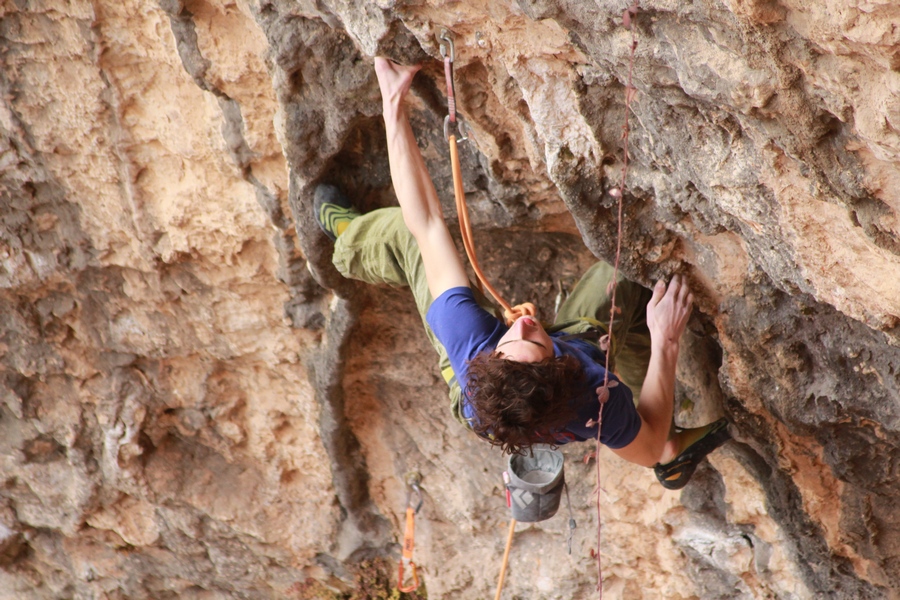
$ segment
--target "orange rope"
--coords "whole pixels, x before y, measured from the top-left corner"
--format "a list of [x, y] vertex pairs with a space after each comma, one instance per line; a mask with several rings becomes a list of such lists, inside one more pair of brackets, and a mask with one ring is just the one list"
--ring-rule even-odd
[[512, 518], [510, 522], [507, 540], [502, 561], [501, 571], [499, 577], [498, 584], [494, 600], [500, 600], [502, 593], [503, 586], [508, 563], [508, 560], [516, 524], [516, 519]]
[[456, 134], [450, 134], [449, 139], [454, 190], [461, 235], [466, 253], [482, 289], [486, 289], [490, 294], [503, 309], [507, 325], [511, 325], [516, 319], [522, 316], [536, 316], [536, 309], [533, 303], [525, 303], [511, 307], [487, 280], [483, 272], [478, 264], [464, 191], [456, 137]]

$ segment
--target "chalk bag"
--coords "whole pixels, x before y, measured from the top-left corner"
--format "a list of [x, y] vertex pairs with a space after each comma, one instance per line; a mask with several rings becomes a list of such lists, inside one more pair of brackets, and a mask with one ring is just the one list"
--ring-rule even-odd
[[539, 522], [553, 517], [558, 510], [565, 483], [564, 468], [564, 458], [562, 453], [545, 445], [533, 445], [529, 453], [511, 455], [508, 460], [510, 503], [512, 518], [520, 522]]

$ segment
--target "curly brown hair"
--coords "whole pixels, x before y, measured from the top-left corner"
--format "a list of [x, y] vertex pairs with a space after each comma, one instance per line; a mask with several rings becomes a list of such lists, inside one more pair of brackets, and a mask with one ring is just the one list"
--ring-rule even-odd
[[520, 362], [503, 358], [498, 351], [480, 353], [468, 363], [466, 395], [477, 418], [472, 424], [474, 431], [509, 453], [519, 453], [538, 442], [547, 441], [546, 436], [572, 419], [576, 413], [571, 401], [582, 391], [584, 376], [583, 368], [575, 358], [570, 356], [551, 357], [539, 362]]

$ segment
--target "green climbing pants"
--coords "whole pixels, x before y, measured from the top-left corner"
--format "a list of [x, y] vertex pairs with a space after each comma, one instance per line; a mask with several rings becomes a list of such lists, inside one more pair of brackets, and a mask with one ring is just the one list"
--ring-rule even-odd
[[[376, 210], [354, 219], [336, 241], [333, 256], [333, 264], [343, 276], [372, 284], [386, 284], [397, 287], [408, 286], [412, 291], [427, 337], [438, 354], [441, 372], [450, 389], [451, 410], [455, 418], [466, 424], [460, 413], [461, 389], [453, 373], [446, 351], [424, 319], [432, 302], [418, 245], [405, 225], [399, 207]], [[652, 294], [650, 290], [624, 279], [620, 274], [616, 291], [616, 303], [621, 309], [614, 322], [611, 359], [621, 380], [630, 387], [637, 402], [650, 359], [650, 337], [646, 322], [645, 307]], [[607, 331], [610, 311], [610, 300], [607, 290], [614, 269], [605, 263], [598, 262], [588, 270], [562, 305], [556, 320], [560, 330], [569, 333], [580, 333], [595, 325]], [[499, 310], [473, 286], [477, 303], [500, 318]]]

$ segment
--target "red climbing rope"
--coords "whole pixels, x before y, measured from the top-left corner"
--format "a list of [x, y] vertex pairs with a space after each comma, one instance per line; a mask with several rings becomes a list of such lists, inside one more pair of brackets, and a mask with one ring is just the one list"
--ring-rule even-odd
[[[624, 150], [623, 163], [619, 188], [610, 189], [610, 195], [617, 199], [617, 243], [610, 297], [611, 303], [608, 333], [609, 339], [606, 353], [604, 386], [608, 391], [610, 355], [613, 344], [613, 326], [617, 309], [615, 302], [623, 234], [623, 203], [629, 160], [629, 120], [630, 106], [636, 91], [632, 83], [635, 50], [637, 46], [636, 34], [631, 22], [639, 9], [639, 0], [633, 0], [632, 5], [623, 11], [623, 26], [631, 31], [631, 41], [627, 84], [625, 90], [625, 113], [622, 136]], [[597, 583], [598, 597], [602, 600], [602, 571], [600, 547], [602, 530], [600, 491], [600, 433], [602, 426], [602, 404], [597, 421], [596, 457], [597, 467], [597, 549], [596, 553], [597, 567]]]

